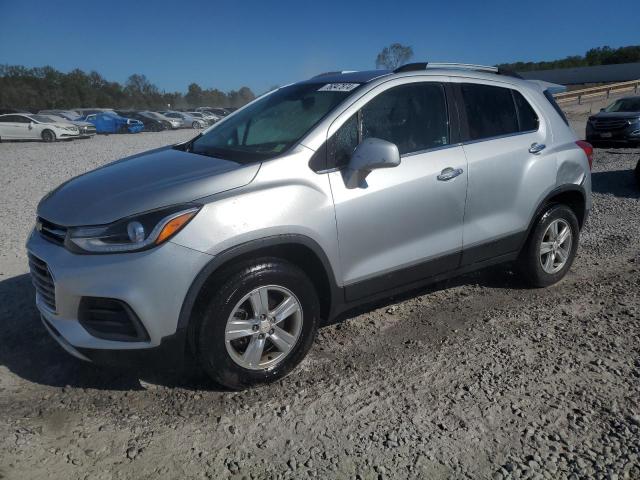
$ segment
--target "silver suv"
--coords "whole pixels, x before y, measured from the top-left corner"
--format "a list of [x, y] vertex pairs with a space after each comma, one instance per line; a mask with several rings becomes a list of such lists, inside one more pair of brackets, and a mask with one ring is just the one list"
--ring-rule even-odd
[[70, 180], [47, 195], [38, 206], [37, 223], [27, 245], [38, 307], [45, 327], [68, 352], [84, 360], [113, 364], [150, 362], [178, 366], [188, 352], [216, 382], [237, 390], [283, 377], [302, 360], [310, 348], [318, 327], [348, 310], [421, 285], [501, 262], [516, 261], [531, 285], [539, 287], [555, 284], [568, 272], [577, 251], [580, 231], [591, 208], [591, 146], [578, 140], [551, 96], [551, 85], [522, 79], [488, 66], [411, 64], [392, 71], [333, 72], [271, 91], [185, 143], [138, 154]]

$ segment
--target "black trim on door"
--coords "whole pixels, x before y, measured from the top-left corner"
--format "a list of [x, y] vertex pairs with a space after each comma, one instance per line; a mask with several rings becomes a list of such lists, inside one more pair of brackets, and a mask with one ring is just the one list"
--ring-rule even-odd
[[519, 252], [527, 236], [527, 231], [523, 231], [515, 234], [513, 234], [485, 243], [464, 249], [462, 255], [461, 265], [466, 266], [485, 261], [498, 256]]
[[406, 285], [456, 269], [460, 263], [461, 253], [456, 251], [456, 253], [445, 255], [441, 257], [390, 272], [368, 279], [355, 283], [344, 286], [344, 296], [346, 302], [351, 302], [374, 294]]

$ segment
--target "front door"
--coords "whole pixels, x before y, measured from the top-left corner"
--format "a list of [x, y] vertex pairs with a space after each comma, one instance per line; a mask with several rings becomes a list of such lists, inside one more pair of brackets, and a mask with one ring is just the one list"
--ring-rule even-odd
[[380, 138], [396, 144], [401, 155], [401, 164], [395, 168], [371, 171], [366, 180], [366, 186], [347, 189], [341, 169], [329, 174], [335, 207], [340, 257], [346, 300], [350, 301], [414, 282], [421, 279], [455, 269], [460, 261], [467, 180], [465, 155], [461, 146], [451, 145], [445, 90], [443, 83], [419, 82], [386, 88], [346, 121], [328, 141], [330, 160], [337, 166], [345, 165], [358, 142], [365, 138]]

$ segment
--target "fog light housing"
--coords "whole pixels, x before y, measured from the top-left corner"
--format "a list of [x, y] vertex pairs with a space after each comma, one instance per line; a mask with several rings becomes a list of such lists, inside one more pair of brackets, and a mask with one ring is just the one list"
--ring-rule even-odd
[[150, 336], [131, 307], [126, 303], [117, 299], [97, 297], [83, 297], [80, 302], [78, 314], [79, 322], [92, 336], [102, 339], [116, 341], [139, 342], [148, 341]]

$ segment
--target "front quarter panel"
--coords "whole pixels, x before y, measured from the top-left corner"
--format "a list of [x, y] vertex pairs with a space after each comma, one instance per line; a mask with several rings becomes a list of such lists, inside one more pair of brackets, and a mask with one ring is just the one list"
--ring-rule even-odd
[[308, 161], [314, 151], [299, 145], [295, 150], [286, 156], [263, 163], [254, 181], [242, 188], [203, 199], [205, 205], [198, 214], [172, 241], [176, 243], [214, 256], [230, 248], [251, 241], [279, 235], [302, 235], [314, 241], [321, 247], [330, 263], [336, 277], [340, 278], [337, 248], [337, 237], [333, 203], [327, 174], [316, 174], [308, 168]]

